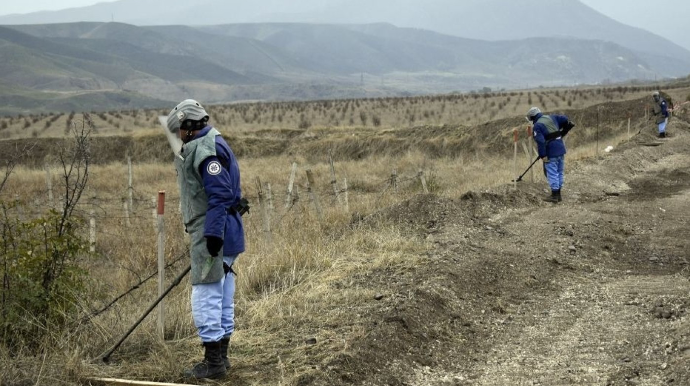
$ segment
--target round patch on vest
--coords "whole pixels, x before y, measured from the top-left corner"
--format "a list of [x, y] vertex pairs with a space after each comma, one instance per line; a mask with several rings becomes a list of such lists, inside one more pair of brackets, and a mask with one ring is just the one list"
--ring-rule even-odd
[[209, 175], [216, 175], [220, 174], [221, 170], [221, 166], [219, 162], [217, 161], [211, 161], [207, 166], [207, 171]]

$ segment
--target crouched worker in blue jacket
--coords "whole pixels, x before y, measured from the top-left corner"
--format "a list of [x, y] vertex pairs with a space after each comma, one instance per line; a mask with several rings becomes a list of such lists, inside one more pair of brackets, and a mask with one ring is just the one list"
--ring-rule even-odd
[[188, 99], [177, 105], [168, 115], [167, 126], [172, 133], [178, 133], [183, 143], [180, 154], [176, 156], [175, 165], [180, 192], [182, 215], [185, 228], [191, 237], [191, 278], [192, 286], [191, 305], [194, 322], [205, 351], [204, 359], [184, 374], [188, 377], [197, 379], [206, 378], [219, 378], [225, 375], [230, 363], [227, 356], [230, 337], [234, 330], [234, 304], [235, 282], [233, 264], [237, 258], [245, 249], [241, 204], [240, 173], [237, 161], [230, 147], [215, 128], [208, 124], [209, 116], [197, 101]]
[[533, 123], [533, 131], [534, 139], [537, 144], [539, 158], [543, 160], [545, 172], [547, 179], [551, 189], [551, 194], [545, 201], [556, 203], [561, 202], [561, 192], [564, 182], [564, 172], [566, 148], [562, 139], [575, 125], [564, 115], [545, 115], [536, 107], [532, 107], [527, 114], [527, 120]]

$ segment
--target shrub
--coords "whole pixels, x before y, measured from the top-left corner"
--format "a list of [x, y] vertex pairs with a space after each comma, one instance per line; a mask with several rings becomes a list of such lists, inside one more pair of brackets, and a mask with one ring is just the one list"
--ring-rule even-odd
[[47, 330], [64, 325], [66, 318], [76, 307], [76, 301], [84, 291], [86, 272], [76, 263], [86, 244], [77, 233], [79, 222], [71, 218], [64, 221], [62, 214], [52, 210], [44, 217], [24, 222], [8, 217], [10, 206], [2, 204], [3, 213], [2, 238], [0, 248], [7, 252], [0, 257], [0, 274], [3, 279], [0, 325], [2, 329], [0, 337], [7, 347], [16, 347], [20, 345], [35, 346]]
[[[48, 332], [65, 325], [85, 288], [86, 272], [79, 267], [85, 245], [79, 234], [81, 220], [72, 215], [87, 184], [90, 159], [90, 134], [93, 124], [85, 113], [89, 129], [74, 130], [74, 142], [58, 150], [58, 161], [63, 167], [62, 183], [64, 187], [61, 211], [52, 210], [37, 219], [20, 220], [18, 216], [12, 216], [14, 203], [0, 203], [0, 273], [3, 283], [0, 296], [0, 341], [11, 350], [26, 345], [31, 349], [38, 347], [44, 335]], [[5, 167], [5, 176], [0, 185], [2, 191], [17, 161], [24, 154], [18, 153]]]

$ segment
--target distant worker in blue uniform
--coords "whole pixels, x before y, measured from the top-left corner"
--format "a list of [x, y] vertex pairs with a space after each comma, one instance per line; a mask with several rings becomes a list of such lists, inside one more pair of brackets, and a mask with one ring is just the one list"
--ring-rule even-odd
[[533, 125], [533, 133], [534, 139], [537, 145], [539, 158], [543, 161], [545, 173], [551, 190], [551, 195], [544, 200], [550, 202], [557, 203], [562, 201], [561, 192], [564, 182], [564, 176], [566, 148], [562, 138], [575, 126], [565, 115], [544, 115], [538, 107], [532, 107], [528, 112], [526, 117]]
[[192, 285], [191, 304], [193, 319], [205, 350], [204, 359], [189, 370], [185, 371], [185, 376], [196, 379], [223, 377], [230, 366], [228, 355], [229, 340], [234, 330], [234, 305], [235, 283], [233, 265], [240, 253], [246, 251], [242, 218], [246, 203], [241, 194], [239, 165], [230, 147], [217, 130], [209, 124], [209, 116], [200, 103], [190, 99], [180, 102], [167, 116], [167, 127], [170, 132], [178, 134], [183, 143], [180, 154], [176, 156], [175, 165], [180, 193], [182, 216], [186, 231], [191, 235], [191, 281]]
[[653, 94], [654, 103], [653, 112], [656, 119], [656, 123], [658, 126], [658, 138], [666, 138], [666, 129], [668, 124], [669, 116], [667, 101], [660, 95], [659, 91], [655, 91]]

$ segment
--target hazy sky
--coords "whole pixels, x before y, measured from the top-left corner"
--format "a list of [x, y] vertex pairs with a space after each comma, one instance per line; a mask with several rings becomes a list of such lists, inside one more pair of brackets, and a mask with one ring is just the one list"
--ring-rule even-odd
[[[580, 0], [585, 4], [610, 17], [628, 25], [643, 28], [651, 32], [667, 38], [688, 48], [687, 38], [690, 34], [690, 25], [687, 21], [687, 17], [690, 13], [690, 2], [686, 0], [667, 0], [660, 2], [641, 0]], [[109, 2], [107, 0], [30, 0], [28, 1], [4, 1], [0, 9], [0, 15], [4, 15], [16, 13], [26, 13], [44, 10], [54, 10], [91, 5], [101, 2]], [[567, 22], [567, 15], [558, 22]]]
[[81, 7], [103, 2], [108, 2], [110, 1], [98, 0], [31, 0], [29, 1], [4, 1], [2, 6], [0, 6], [0, 15], [23, 13], [27, 13], [46, 10], [59, 10], [68, 8]]

